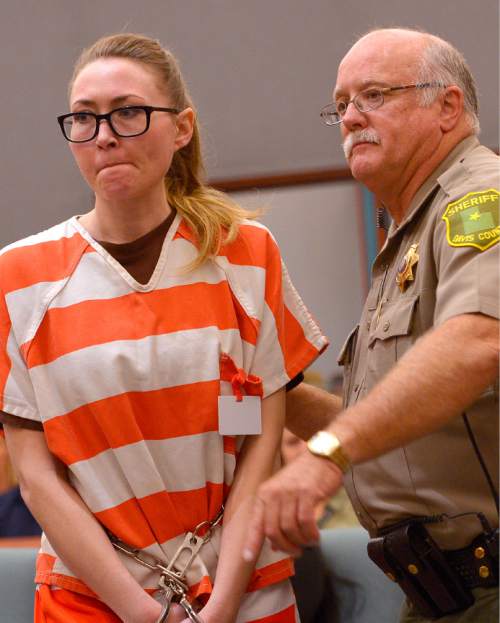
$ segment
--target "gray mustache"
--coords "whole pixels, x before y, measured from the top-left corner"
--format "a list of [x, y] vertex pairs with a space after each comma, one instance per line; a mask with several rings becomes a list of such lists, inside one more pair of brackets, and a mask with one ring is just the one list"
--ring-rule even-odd
[[378, 144], [380, 144], [380, 139], [378, 135], [374, 130], [362, 130], [353, 132], [347, 136], [342, 145], [346, 159], [350, 157], [353, 148], [356, 144], [364, 142], [368, 142]]

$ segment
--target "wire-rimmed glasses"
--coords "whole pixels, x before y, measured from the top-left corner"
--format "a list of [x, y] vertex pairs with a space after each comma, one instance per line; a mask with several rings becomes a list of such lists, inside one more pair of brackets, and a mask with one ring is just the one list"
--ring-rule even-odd
[[98, 114], [88, 111], [83, 111], [65, 114], [56, 117], [66, 140], [75, 143], [81, 143], [93, 140], [98, 134], [100, 122], [106, 120], [114, 134], [120, 137], [134, 137], [145, 133], [149, 129], [151, 114], [156, 111], [178, 114], [182, 111], [175, 108], [146, 106], [141, 105], [116, 108], [105, 114]]
[[431, 87], [445, 87], [445, 85], [435, 82], [428, 82], [426, 83], [421, 83], [383, 88], [371, 87], [360, 92], [350, 100], [338, 99], [336, 102], [329, 104], [321, 109], [320, 116], [326, 125], [336, 125], [342, 122], [344, 116], [350, 103], [353, 103], [357, 110], [362, 113], [374, 110], [382, 106], [384, 102], [384, 95], [397, 91], [405, 90], [414, 88], [421, 89]]

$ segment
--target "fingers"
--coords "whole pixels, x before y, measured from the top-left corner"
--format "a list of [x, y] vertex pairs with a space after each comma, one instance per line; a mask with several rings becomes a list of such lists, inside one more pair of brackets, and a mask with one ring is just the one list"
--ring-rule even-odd
[[316, 543], [319, 538], [319, 533], [316, 521], [316, 504], [311, 496], [308, 492], [304, 494], [298, 494], [295, 499], [294, 511], [289, 518], [282, 512], [281, 524], [283, 531], [291, 541], [302, 547]]
[[167, 619], [167, 623], [183, 623], [186, 621], [189, 623], [189, 619], [186, 618], [186, 612], [182, 607], [177, 604], [173, 603], [170, 608], [170, 611]]
[[295, 496], [291, 495], [286, 495], [279, 499], [275, 495], [272, 499], [273, 503], [267, 502], [267, 510], [265, 521], [265, 535], [270, 539], [273, 549], [286, 552], [293, 556], [300, 556], [302, 551], [300, 547], [305, 544], [302, 536], [300, 527], [297, 522], [297, 502]]
[[[255, 500], [255, 505], [249, 527], [248, 535], [242, 555], [245, 561], [250, 562], [255, 562], [260, 552], [265, 535], [270, 539], [273, 549], [286, 552], [293, 556], [299, 556], [302, 550], [293, 541], [289, 540], [280, 527], [280, 519], [281, 513], [279, 504], [276, 504], [276, 500], [270, 502], [263, 491], [263, 497], [257, 497]], [[294, 511], [289, 509], [288, 514], [293, 515]]]
[[242, 555], [244, 560], [248, 562], [252, 562], [256, 560], [259, 554], [264, 538], [264, 528], [265, 508], [263, 502], [259, 497], [255, 497], [255, 501], [252, 511], [249, 525], [248, 534]]
[[333, 470], [319, 458], [306, 455], [297, 459], [259, 487], [254, 506], [248, 537], [243, 556], [248, 561], [254, 561], [258, 555], [264, 536], [270, 540], [273, 548], [286, 552], [294, 556], [300, 555], [302, 547], [318, 542], [319, 538], [319, 531], [316, 523], [315, 512], [317, 504], [335, 492], [342, 482], [342, 474], [338, 468]]
[[307, 499], [304, 497], [300, 497], [298, 501], [297, 515], [296, 515], [298, 524], [303, 538], [303, 543], [308, 544], [316, 543], [319, 541], [320, 535], [316, 520], [316, 516], [315, 507], [312, 503], [311, 499]]
[[[289, 488], [275, 486], [275, 482], [281, 483], [272, 479], [261, 486], [255, 501], [243, 556], [248, 562], [255, 561], [260, 551], [264, 537], [268, 538], [271, 542], [273, 549], [283, 551], [293, 556], [300, 556], [302, 547], [318, 539], [318, 533], [315, 527], [314, 506], [309, 495], [300, 496], [298, 491], [294, 491]], [[306, 530], [303, 529], [302, 522], [303, 520]]]

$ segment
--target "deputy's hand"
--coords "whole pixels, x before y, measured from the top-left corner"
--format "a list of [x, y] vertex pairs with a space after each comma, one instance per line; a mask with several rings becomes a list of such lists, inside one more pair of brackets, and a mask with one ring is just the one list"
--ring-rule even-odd
[[253, 560], [257, 557], [263, 537], [268, 537], [274, 549], [280, 550], [295, 556], [300, 555], [302, 547], [318, 541], [319, 535], [315, 517], [315, 509], [319, 502], [325, 500], [335, 493], [341, 485], [343, 474], [335, 464], [324, 458], [317, 457], [306, 451], [295, 460], [261, 485], [257, 492], [246, 545], [242, 556], [248, 561]]

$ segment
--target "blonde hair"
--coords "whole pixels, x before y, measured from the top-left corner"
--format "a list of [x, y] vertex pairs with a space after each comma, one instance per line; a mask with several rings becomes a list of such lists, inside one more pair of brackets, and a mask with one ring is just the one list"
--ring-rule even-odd
[[[197, 267], [209, 257], [217, 254], [222, 243], [230, 243], [237, 237], [239, 223], [248, 218], [256, 218], [257, 213], [243, 209], [225, 194], [205, 184], [205, 172], [201, 151], [199, 126], [195, 115], [193, 135], [189, 143], [174, 154], [171, 166], [165, 177], [165, 186], [169, 205], [177, 210], [187, 223], [197, 239], [198, 257], [187, 267], [191, 269]], [[152, 70], [159, 79], [161, 89], [168, 94], [173, 107], [183, 110], [188, 107], [194, 108], [188, 91], [181, 74], [178, 62], [171, 52], [163, 48], [158, 41], [142, 35], [126, 33], [103, 37], [82, 52], [75, 65], [69, 88], [70, 92], [77, 76], [86, 65], [96, 60], [104, 58], [125, 58], [141, 63]]]

